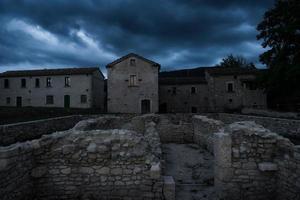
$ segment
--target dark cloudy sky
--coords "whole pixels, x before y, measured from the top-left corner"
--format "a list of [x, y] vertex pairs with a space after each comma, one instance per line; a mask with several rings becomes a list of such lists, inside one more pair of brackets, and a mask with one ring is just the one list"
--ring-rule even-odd
[[130, 52], [134, 52], [160, 63], [163, 69], [204, 66], [210, 66], [218, 63], [222, 58], [231, 53], [241, 55], [258, 64], [258, 55], [264, 51], [256, 39], [256, 25], [260, 22], [265, 11], [273, 6], [274, 0], [0, 0], [0, 71], [16, 69], [28, 69], [73, 66], [101, 66], [101, 68], [115, 59]]

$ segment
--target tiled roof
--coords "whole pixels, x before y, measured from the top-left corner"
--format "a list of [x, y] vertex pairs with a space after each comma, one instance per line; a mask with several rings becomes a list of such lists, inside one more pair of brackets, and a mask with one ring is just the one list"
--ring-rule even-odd
[[36, 76], [43, 76], [62, 75], [73, 75], [86, 74], [90, 74], [98, 70], [102, 74], [99, 68], [97, 67], [89, 67], [85, 68], [83, 67], [81, 68], [70, 68], [52, 69], [34, 70], [28, 70], [12, 71], [8, 71], [1, 73], [0, 72], [0, 77], [17, 77]]
[[162, 72], [159, 73], [159, 77], [191, 77], [205, 77], [205, 70], [211, 67], [197, 67], [199, 68], [186, 69], [170, 71]]
[[195, 84], [207, 84], [207, 82], [205, 78], [205, 70], [210, 67], [199, 67], [197, 68], [189, 69], [177, 70], [164, 72], [160, 72], [159, 75], [159, 84], [166, 85], [176, 85]]
[[188, 77], [184, 78], [184, 77], [179, 78], [173, 77], [160, 77], [159, 80], [159, 84], [166, 85], [182, 85], [199, 84], [207, 84], [207, 82], [204, 77]]
[[129, 53], [131, 54], [128, 54], [116, 60], [111, 63], [107, 64], [106, 68], [107, 67], [108, 68], [113, 66], [119, 63], [128, 58], [132, 57], [136, 57], [142, 60], [144, 60], [144, 61], [154, 65], [160, 68], [160, 64], [157, 63], [141, 56], [137, 54], [133, 53]]
[[238, 68], [220, 67], [215, 67], [207, 69], [207, 72], [212, 76], [232, 75], [248, 75], [254, 74], [254, 75], [260, 72], [260, 70], [256, 68]]

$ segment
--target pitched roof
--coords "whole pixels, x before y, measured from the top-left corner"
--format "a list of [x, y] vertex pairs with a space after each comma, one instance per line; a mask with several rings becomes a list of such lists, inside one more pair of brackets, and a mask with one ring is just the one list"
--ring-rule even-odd
[[238, 68], [220, 67], [213, 67], [208, 69], [207, 68], [207, 72], [212, 76], [232, 75], [249, 75], [253, 74], [254, 75], [260, 72], [260, 70], [256, 68]]
[[160, 77], [159, 80], [159, 84], [164, 85], [184, 85], [201, 84], [207, 84], [207, 82], [204, 77]]
[[16, 77], [35, 76], [42, 76], [61, 75], [73, 75], [86, 74], [90, 74], [98, 70], [103, 77], [103, 75], [98, 67], [89, 67], [85, 68], [83, 67], [81, 68], [69, 68], [51, 69], [33, 70], [28, 70], [12, 71], [8, 71], [1, 73], [0, 72], [0, 77]]
[[126, 55], [106, 65], [107, 68], [111, 67], [123, 61], [123, 60], [127, 60], [125, 59], [132, 57], [136, 57], [149, 63], [160, 68], [160, 64], [157, 63], [141, 56], [137, 54], [133, 53], [130, 53]]
[[210, 67], [197, 67], [199, 68], [187, 69], [177, 70], [164, 72], [160, 72], [159, 75], [159, 83], [165, 85], [174, 85], [195, 84], [207, 84], [207, 82], [205, 78], [205, 70]]

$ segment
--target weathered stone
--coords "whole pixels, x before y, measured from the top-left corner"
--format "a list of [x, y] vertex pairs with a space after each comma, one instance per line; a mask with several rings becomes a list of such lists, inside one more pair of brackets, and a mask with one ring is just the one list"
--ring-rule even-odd
[[164, 177], [163, 193], [166, 200], [175, 200], [175, 182], [172, 176], [164, 176], [163, 179]]
[[109, 174], [110, 170], [108, 167], [103, 167], [101, 168], [96, 170], [96, 173], [101, 174], [105, 174], [103, 175]]
[[262, 171], [277, 171], [278, 169], [277, 164], [268, 162], [263, 162], [265, 163], [259, 163], [258, 166], [259, 170]]
[[98, 152], [97, 151], [97, 145], [94, 143], [90, 143], [88, 147], [87, 148], [87, 152], [92, 153]]
[[151, 167], [150, 171], [150, 175], [151, 179], [159, 179], [161, 175], [161, 172], [160, 163], [155, 163], [157, 164], [153, 164]]
[[32, 168], [31, 175], [31, 176], [35, 178], [39, 178], [43, 176], [47, 173], [47, 167], [43, 166], [39, 166], [41, 167], [37, 167], [33, 169]]

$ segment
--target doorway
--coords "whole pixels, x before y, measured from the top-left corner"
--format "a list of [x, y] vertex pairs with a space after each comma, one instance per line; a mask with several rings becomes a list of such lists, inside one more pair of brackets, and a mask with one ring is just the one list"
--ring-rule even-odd
[[142, 114], [149, 113], [150, 113], [150, 109], [151, 111], [150, 106], [151, 108], [150, 104], [150, 100], [146, 99], [145, 99], [141, 101], [141, 110]]
[[64, 108], [70, 108], [70, 95], [64, 95]]
[[22, 97], [16, 97], [16, 107], [22, 107]]

